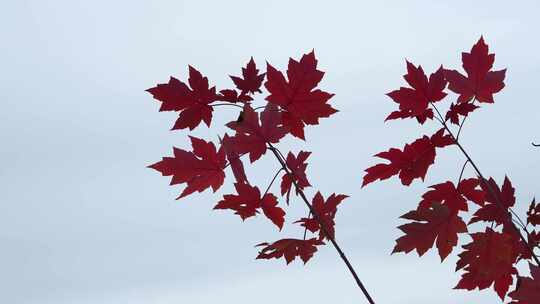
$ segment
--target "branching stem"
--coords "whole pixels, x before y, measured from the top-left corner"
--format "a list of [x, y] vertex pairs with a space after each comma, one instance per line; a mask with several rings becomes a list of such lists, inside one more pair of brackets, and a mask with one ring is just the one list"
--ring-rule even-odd
[[[338, 253], [350, 272], [354, 278], [358, 286], [370, 304], [376, 304], [372, 298], [362, 282], [361, 281], [353, 267], [335, 239], [330, 235], [324, 223], [319, 216], [312, 206], [309, 202], [306, 196], [303, 191], [299, 187], [295, 179], [292, 179], [293, 184], [297, 192], [306, 205], [309, 209], [315, 220], [319, 223], [321, 230], [324, 234], [330, 241]], [[276, 148], [273, 145], [269, 144], [269, 148], [273, 153], [276, 158], [279, 162], [283, 170], [288, 174], [292, 174], [286, 164], [285, 160], [282, 156], [281, 152]]]
[[280, 168], [275, 174], [267, 188], [264, 193], [261, 197], [261, 199], [267, 194], [271, 187], [281, 171], [283, 171], [283, 168]]
[[[440, 119], [442, 125], [453, 139], [455, 144], [461, 151], [475, 170], [477, 175], [480, 177], [481, 181], [486, 187], [488, 191], [495, 200], [498, 207], [505, 211], [504, 206], [499, 197], [492, 188], [483, 175], [480, 170], [464, 148], [459, 142], [442, 118], [441, 114], [435, 105], [431, 103], [432, 107], [434, 108]], [[514, 223], [514, 218], [513, 220], [512, 214], [521, 222], [519, 218], [511, 208], [507, 208], [512, 212], [508, 214], [509, 218], [508, 220], [512, 227], [519, 236], [522, 241], [526, 244], [528, 249], [537, 265], [540, 266], [540, 260], [535, 255], [532, 247], [521, 233]], [[528, 234], [528, 231], [524, 228], [525, 233]]]

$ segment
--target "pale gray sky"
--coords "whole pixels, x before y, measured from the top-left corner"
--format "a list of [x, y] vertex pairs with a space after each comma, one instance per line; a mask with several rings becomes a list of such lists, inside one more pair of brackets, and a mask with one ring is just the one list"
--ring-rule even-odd
[[[236, 215], [210, 210], [222, 195], [232, 189], [230, 178], [218, 193], [194, 194], [180, 201], [174, 200], [182, 187], [168, 187], [168, 179], [144, 167], [170, 153], [172, 145], [187, 148], [186, 132], [168, 132], [176, 115], [157, 112], [158, 104], [144, 90], [173, 76], [185, 80], [188, 63], [198, 68], [218, 87], [231, 87], [228, 74], [237, 74], [251, 55], [263, 67], [265, 59], [282, 69], [290, 56], [296, 58], [314, 48], [326, 75], [321, 87], [336, 94], [331, 103], [341, 112], [307, 130], [307, 144], [290, 140], [280, 147], [313, 151], [308, 172], [312, 184], [326, 195], [332, 192], [349, 194], [337, 217], [337, 236], [377, 303], [473, 303], [484, 304], [500, 302], [493, 291], [469, 292], [451, 290], [460, 277], [454, 270], [455, 254], [441, 265], [434, 251], [420, 259], [414, 254], [389, 256], [399, 232], [400, 215], [415, 207], [427, 186], [418, 182], [406, 189], [395, 179], [360, 188], [363, 169], [375, 163], [371, 155], [393, 146], [397, 147], [435, 129], [435, 122], [421, 129], [412, 121], [382, 122], [395, 105], [384, 94], [402, 85], [406, 58], [432, 72], [439, 64], [460, 69], [460, 51], [468, 51], [482, 33], [496, 55], [496, 69], [507, 67], [506, 89], [495, 97], [496, 103], [474, 113], [464, 129], [463, 141], [486, 174], [501, 180], [508, 173], [516, 188], [520, 212], [535, 194], [539, 194], [540, 150], [531, 148], [530, 140], [540, 141], [540, 104], [537, 99], [540, 64], [538, 35], [540, 6], [537, 1], [103, 1], [18, 1], [4, 1], [0, 10], [0, 97], [3, 105], [0, 114], [0, 190], [0, 302], [14, 304], [81, 303], [237, 303], [365, 303], [332, 247], [326, 245], [305, 267], [297, 262], [285, 267], [283, 260], [255, 261], [257, 243], [300, 234], [297, 229], [285, 229], [281, 235], [269, 222], [259, 218], [241, 222]], [[451, 147], [438, 156], [437, 165], [428, 172], [427, 185], [458, 176], [462, 157]], [[276, 165], [269, 157], [248, 173], [253, 181], [264, 188]], [[225, 130], [217, 126], [235, 116], [231, 110], [223, 109], [211, 130], [200, 126], [193, 134], [216, 139]]]

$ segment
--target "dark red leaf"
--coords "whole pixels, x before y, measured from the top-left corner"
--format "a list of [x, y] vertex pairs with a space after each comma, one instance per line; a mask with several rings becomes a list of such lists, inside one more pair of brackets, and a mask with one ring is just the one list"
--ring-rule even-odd
[[254, 187], [244, 183], [235, 183], [235, 188], [238, 194], [228, 194], [224, 195], [222, 200], [218, 202], [214, 208], [216, 210], [220, 209], [223, 210], [229, 209], [235, 211], [235, 214], [237, 214], [244, 220], [250, 217], [254, 216], [259, 212], [258, 210], [261, 206], [261, 202], [260, 193], [259, 189], [255, 185]]
[[399, 173], [399, 177], [403, 185], [410, 185], [412, 181], [416, 178], [424, 179], [428, 169], [434, 162], [436, 154], [435, 147], [430, 138], [426, 135], [410, 144], [406, 144], [403, 151], [392, 147], [390, 150], [376, 154], [376, 157], [382, 158], [390, 161], [390, 164], [378, 164], [365, 170], [367, 173], [364, 177], [362, 187], [376, 180], [385, 180]]
[[231, 138], [225, 133], [222, 143], [223, 148], [225, 152], [232, 171], [235, 178], [238, 183], [248, 183], [243, 164], [241, 160], [238, 152], [236, 151], [234, 143]]
[[287, 129], [281, 125], [281, 113], [274, 104], [268, 104], [261, 115], [261, 121], [259, 124], [259, 114], [253, 110], [249, 104], [246, 104], [238, 121], [229, 122], [226, 126], [238, 132], [231, 140], [233, 142], [238, 153], [249, 153], [250, 161], [253, 162], [260, 158], [266, 151], [268, 143], [276, 143], [287, 134]]
[[515, 301], [511, 303], [520, 304], [531, 304], [540, 303], [540, 267], [536, 266], [532, 264], [529, 264], [530, 269], [531, 277], [518, 277], [518, 285], [515, 291], [514, 291], [507, 295]]
[[219, 99], [215, 87], [209, 87], [208, 79], [202, 76], [201, 73], [191, 66], [189, 66], [189, 77], [188, 81], [191, 89], [184, 83], [173, 77], [172, 76], [167, 84], [159, 84], [155, 87], [145, 90], [153, 95], [155, 99], [162, 102], [160, 111], [175, 111], [180, 112], [179, 116], [172, 129], [174, 130], [188, 128], [191, 130], [197, 127], [203, 120], [207, 126], [210, 126], [213, 109], [209, 104]]
[[512, 282], [512, 275], [518, 273], [513, 266], [517, 259], [519, 252], [518, 241], [513, 234], [496, 232], [489, 228], [484, 232], [470, 234], [474, 241], [463, 246], [465, 250], [459, 256], [460, 258], [457, 263], [456, 270], [464, 268], [465, 272], [455, 288], [456, 289], [463, 289], [472, 290], [478, 287], [481, 290], [489, 287], [494, 283], [494, 288], [498, 295], [503, 300]]
[[267, 193], [261, 198], [261, 194], [258, 187], [247, 184], [239, 183], [235, 183], [235, 187], [238, 194], [230, 194], [224, 195], [223, 200], [219, 201], [213, 209], [228, 209], [232, 210], [242, 218], [242, 220], [256, 215], [261, 208], [265, 215], [269, 219], [281, 230], [283, 226], [285, 212], [279, 207], [277, 207], [278, 202], [273, 194]]
[[429, 81], [421, 66], [416, 67], [411, 63], [407, 61], [407, 74], [403, 76], [411, 88], [402, 87], [398, 90], [393, 91], [387, 94], [395, 102], [399, 104], [399, 110], [391, 113], [385, 120], [409, 118], [415, 118], [422, 124], [428, 119], [433, 119], [433, 111], [428, 108], [430, 102], [436, 102], [441, 100], [447, 95], [443, 91], [446, 86], [442, 67], [430, 75]]
[[477, 188], [480, 184], [480, 180], [476, 178], [468, 178], [470, 179], [465, 179], [460, 182], [458, 186], [458, 190], [464, 197], [473, 202], [483, 207], [485, 200], [485, 196], [486, 194], [484, 190]]
[[245, 68], [242, 68], [242, 72], [243, 78], [235, 76], [230, 76], [237, 88], [244, 94], [249, 93], [253, 94], [257, 92], [261, 92], [260, 88], [265, 77], [265, 73], [259, 74], [258, 75], [259, 71], [256, 66], [252, 56], [250, 60], [247, 64]]
[[244, 95], [246, 94], [242, 93], [239, 95], [237, 91], [229, 89], [224, 89], [226, 90], [221, 90], [219, 95], [218, 96], [218, 100], [223, 101], [225, 101], [233, 103], [247, 103], [253, 100], [249, 95]]
[[[335, 236], [335, 230], [334, 228], [335, 224], [334, 220], [337, 210], [337, 206], [348, 196], [344, 195], [337, 195], [334, 193], [325, 201], [321, 193], [317, 192], [312, 201], [312, 207], [315, 213], [323, 224], [329, 235], [333, 239]], [[300, 223], [309, 230], [314, 233], [319, 231], [319, 239], [323, 240], [323, 239], [328, 237], [321, 229], [319, 221], [315, 219], [315, 216], [310, 218], [302, 218], [294, 223]]]
[[512, 227], [512, 224], [509, 217], [509, 208], [515, 205], [514, 189], [508, 177], [506, 176], [501, 190], [495, 181], [491, 178], [487, 181], [479, 183], [485, 193], [485, 198], [486, 204], [475, 212], [470, 222], [471, 223], [482, 221], [491, 222], [495, 222], [497, 226], [503, 224], [504, 229], [508, 229]]
[[285, 213], [284, 210], [277, 206], [278, 202], [275, 196], [272, 194], [267, 193], [262, 199], [261, 203], [261, 207], [266, 217], [272, 221], [281, 230], [283, 226]]
[[307, 187], [311, 186], [308, 180], [305, 171], [308, 164], [305, 162], [311, 153], [312, 152], [299, 151], [297, 158], [293, 153], [289, 152], [286, 159], [286, 164], [291, 172], [290, 174], [284, 174], [282, 178], [281, 187], [281, 194], [286, 195], [288, 203], [289, 197], [293, 181], [295, 181], [300, 191]]
[[462, 102], [464, 103], [460, 103], [456, 104], [452, 103], [449, 110], [446, 114], [445, 120], [449, 120], [454, 124], [459, 125], [459, 116], [467, 117], [469, 113], [473, 112], [475, 109], [480, 108], [472, 103], [466, 102]]
[[457, 234], [467, 232], [466, 225], [461, 218], [457, 215], [457, 211], [453, 211], [446, 206], [433, 201], [429, 207], [423, 208], [418, 208], [417, 210], [404, 214], [401, 218], [413, 220], [413, 222], [399, 226], [398, 228], [403, 231], [405, 235], [396, 240], [396, 245], [392, 253], [399, 252], [403, 252], [407, 253], [416, 249], [420, 257], [431, 248], [436, 240], [436, 245], [442, 262], [457, 244], [458, 237]]
[[174, 157], [164, 157], [161, 161], [149, 166], [149, 167], [161, 172], [163, 176], [172, 176], [170, 185], [186, 183], [187, 187], [183, 191], [177, 199], [184, 197], [196, 191], [201, 192], [210, 187], [215, 191], [220, 188], [224, 181], [225, 175], [223, 170], [225, 163], [225, 151], [221, 148], [216, 153], [216, 148], [212, 142], [207, 142], [201, 139], [190, 136], [193, 152], [186, 151], [175, 147], [173, 149]]
[[299, 138], [304, 139], [304, 124], [315, 125], [319, 124], [319, 118], [328, 117], [337, 112], [328, 103], [329, 99], [334, 95], [316, 88], [323, 77], [324, 72], [317, 70], [317, 61], [313, 52], [303, 55], [300, 61], [296, 61], [290, 57], [287, 73], [288, 81], [285, 79], [284, 75], [269, 64], [267, 64], [267, 80], [264, 85], [271, 94], [265, 99], [271, 103], [278, 105], [284, 112], [282, 118], [283, 125], [289, 128], [291, 134]]
[[536, 226], [536, 225], [540, 225], [540, 204], [536, 204], [535, 201], [535, 199], [533, 199], [529, 207], [529, 209], [527, 213], [527, 223]]
[[430, 186], [433, 190], [428, 191], [422, 195], [422, 200], [419, 205], [420, 209], [430, 208], [434, 204], [439, 204], [444, 206], [448, 208], [451, 213], [455, 213], [457, 214], [460, 210], [464, 211], [468, 211], [467, 201], [458, 190], [450, 180], [446, 182]]
[[431, 141], [435, 147], [440, 148], [447, 147], [445, 146], [453, 145], [455, 142], [452, 136], [448, 134], [444, 136], [444, 134], [446, 130], [442, 128], [430, 137]]
[[520, 259], [524, 259], [527, 260], [532, 258], [532, 256], [530, 248], [534, 248], [539, 247], [540, 243], [540, 233], [539, 233], [535, 231], [532, 231], [527, 233], [527, 243], [520, 241]]
[[306, 240], [300, 239], [281, 239], [271, 244], [265, 243], [258, 244], [257, 246], [265, 246], [259, 253], [256, 259], [270, 259], [274, 258], [278, 259], [284, 257], [287, 264], [293, 261], [296, 257], [300, 257], [303, 260], [304, 264], [308, 262], [308, 260], [312, 258], [314, 254], [317, 250], [317, 246], [325, 244], [323, 242], [314, 238]]
[[482, 36], [472, 48], [470, 53], [462, 52], [462, 59], [463, 67], [467, 74], [467, 77], [455, 70], [444, 70], [444, 74], [449, 83], [449, 89], [454, 92], [460, 95], [457, 102], [462, 103], [468, 102], [474, 98], [480, 102], [493, 103], [493, 95], [503, 89], [505, 85], [504, 81], [506, 69], [497, 71], [490, 71], [494, 63], [495, 55], [489, 54], [488, 47], [485, 43]]

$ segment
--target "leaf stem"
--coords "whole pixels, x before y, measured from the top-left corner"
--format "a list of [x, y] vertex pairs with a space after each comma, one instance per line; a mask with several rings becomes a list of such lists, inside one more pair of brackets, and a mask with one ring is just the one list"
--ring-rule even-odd
[[219, 103], [215, 104], [210, 104], [211, 107], [220, 106], [232, 106], [237, 107], [243, 109], [243, 107], [239, 105], [231, 103]]
[[[361, 281], [356, 272], [343, 251], [333, 237], [329, 234], [328, 230], [323, 222], [317, 213], [309, 202], [306, 196], [303, 191], [299, 188], [297, 183], [295, 179], [292, 180], [297, 192], [309, 209], [314, 218], [319, 224], [323, 233], [325, 234], [332, 244], [338, 253], [350, 272], [354, 278], [358, 286], [370, 304], [376, 304], [372, 298], [362, 282]], [[281, 165], [283, 170], [288, 174], [292, 174], [291, 173], [284, 160], [281, 155], [281, 152], [269, 143], [269, 148], [272, 152]]]
[[[465, 116], [459, 126], [459, 127], [456, 137], [456, 142], [459, 138], [460, 134], [462, 130], [462, 128], [468, 116]], [[475, 97], [472, 102], [471, 104], [474, 104], [475, 100], [476, 102], [476, 97]], [[439, 114], [440, 116], [440, 113]]]
[[460, 134], [462, 130], [462, 128], [467, 118], [467, 116], [465, 117], [464, 118], [460, 124], [459, 127], [456, 137], [456, 142], [459, 138]]
[[469, 162], [468, 158], [463, 165], [461, 170], [457, 184], [459, 187], [459, 183], [461, 182], [464, 171], [464, 170], [466, 167], [466, 166]]
[[281, 171], [283, 171], [283, 168], [280, 168], [275, 174], [267, 188], [264, 193], [261, 197], [261, 199], [267, 194], [271, 187]]

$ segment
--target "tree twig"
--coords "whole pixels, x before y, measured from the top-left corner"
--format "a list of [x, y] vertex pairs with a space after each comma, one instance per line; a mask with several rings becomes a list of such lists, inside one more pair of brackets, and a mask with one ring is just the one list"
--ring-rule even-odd
[[[354, 278], [358, 286], [370, 304], [376, 304], [372, 298], [362, 282], [361, 281], [353, 267], [335, 239], [330, 235], [324, 223], [319, 216], [312, 206], [309, 202], [306, 196], [303, 191], [299, 188], [297, 183], [295, 179], [292, 179], [292, 183], [293, 183], [295, 187], [297, 192], [309, 209], [314, 218], [319, 224], [322, 231], [327, 237], [330, 241], [338, 253], [350, 272]], [[287, 166], [284, 159], [282, 159], [281, 154], [273, 145], [269, 144], [269, 148], [273, 153], [276, 158], [279, 162], [287, 174], [291, 174], [291, 172]]]
[[[505, 210], [504, 206], [500, 200], [499, 196], [495, 192], [482, 174], [480, 170], [464, 148], [458, 141], [442, 118], [441, 114], [435, 105], [431, 103], [432, 107], [434, 108], [438, 115], [441, 120], [440, 121], [443, 126], [452, 138], [454, 142], [464, 155], [472, 166], [483, 183], [487, 188], [488, 192], [495, 198], [496, 204], [501, 210]], [[540, 260], [536, 256], [532, 247], [521, 233], [514, 223], [512, 215], [513, 214], [521, 221], [519, 218], [511, 208], [507, 208], [512, 212], [508, 214], [509, 222], [522, 241], [526, 244], [528, 249], [537, 265], [540, 266]], [[528, 236], [528, 232], [525, 227], [525, 229], [523, 229]]]

